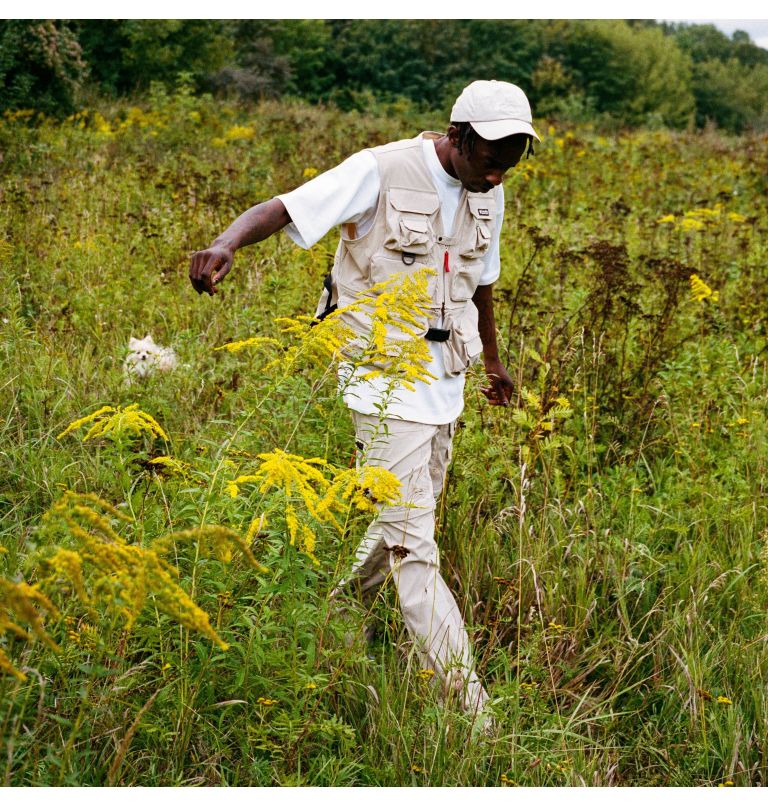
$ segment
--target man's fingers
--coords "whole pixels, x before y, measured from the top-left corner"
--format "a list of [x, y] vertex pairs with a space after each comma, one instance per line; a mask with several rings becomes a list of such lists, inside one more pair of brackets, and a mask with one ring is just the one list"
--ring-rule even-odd
[[207, 250], [194, 253], [190, 261], [189, 277], [194, 289], [199, 293], [207, 292], [210, 296], [216, 293], [215, 284], [221, 280], [228, 272], [231, 261], [221, 254], [212, 254]]
[[500, 382], [498, 382], [495, 378], [491, 378], [491, 386], [481, 389], [481, 390], [489, 401], [490, 405], [503, 406], [509, 406], [509, 398]]
[[213, 276], [212, 280], [214, 285], [219, 283], [229, 272], [232, 265], [231, 261], [225, 260], [218, 270]]

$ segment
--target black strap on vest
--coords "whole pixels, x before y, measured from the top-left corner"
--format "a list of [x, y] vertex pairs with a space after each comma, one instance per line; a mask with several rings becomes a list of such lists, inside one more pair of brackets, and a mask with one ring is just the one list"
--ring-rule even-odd
[[425, 334], [425, 338], [430, 341], [439, 342], [444, 342], [448, 341], [451, 332], [450, 330], [435, 328], [429, 328]]
[[327, 292], [327, 296], [326, 307], [320, 314], [316, 316], [314, 320], [309, 326], [312, 327], [319, 323], [338, 308], [338, 304], [331, 304], [332, 296], [332, 277], [331, 272], [328, 272], [323, 282], [324, 287]]

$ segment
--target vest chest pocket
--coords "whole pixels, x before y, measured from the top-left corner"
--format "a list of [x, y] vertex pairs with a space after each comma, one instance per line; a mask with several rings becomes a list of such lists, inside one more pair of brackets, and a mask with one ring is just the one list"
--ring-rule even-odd
[[450, 298], [455, 302], [460, 302], [470, 300], [474, 294], [483, 271], [484, 265], [482, 261], [478, 260], [470, 260], [457, 265], [451, 271], [450, 278]]
[[474, 236], [469, 239], [469, 243], [461, 253], [461, 257], [468, 259], [475, 259], [484, 256], [490, 246], [491, 240], [491, 230], [485, 223], [477, 223], [475, 227]]
[[469, 231], [467, 238], [460, 254], [462, 258], [470, 260], [482, 257], [488, 250], [491, 243], [492, 233], [491, 227], [496, 215], [495, 199], [482, 196], [474, 197], [470, 195], [467, 199], [467, 202], [471, 216], [472, 227]]
[[436, 193], [411, 189], [391, 187], [388, 192], [386, 211], [386, 234], [383, 247], [391, 250], [405, 252], [414, 255], [428, 255], [432, 250], [435, 238], [431, 218], [439, 207], [439, 199]]

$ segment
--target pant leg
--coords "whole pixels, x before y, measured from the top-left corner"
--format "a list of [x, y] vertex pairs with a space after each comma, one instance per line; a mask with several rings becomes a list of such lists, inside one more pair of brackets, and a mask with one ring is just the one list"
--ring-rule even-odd
[[433, 492], [436, 503], [439, 503], [442, 494], [447, 471], [452, 458], [453, 438], [455, 431], [455, 422], [447, 424], [436, 426], [436, 432], [432, 440], [431, 453], [429, 465], [429, 469], [433, 487]]
[[451, 453], [452, 427], [427, 425], [388, 418], [380, 422], [377, 417], [353, 412], [357, 440], [364, 444], [364, 463], [385, 468], [396, 474], [401, 483], [404, 506], [383, 507], [357, 550], [353, 572], [359, 579], [364, 592], [373, 593], [389, 573], [395, 583], [405, 624], [420, 652], [426, 667], [436, 670], [446, 689], [458, 693], [463, 708], [473, 711], [482, 706], [487, 696], [474, 671], [471, 650], [461, 614], [450, 590], [439, 573], [439, 554], [435, 539], [435, 491], [441, 490]]

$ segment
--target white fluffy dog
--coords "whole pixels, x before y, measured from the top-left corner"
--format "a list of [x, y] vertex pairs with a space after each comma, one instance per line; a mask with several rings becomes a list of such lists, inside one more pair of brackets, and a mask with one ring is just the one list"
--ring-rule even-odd
[[157, 371], [165, 372], [174, 369], [178, 366], [178, 359], [173, 349], [156, 344], [149, 333], [144, 339], [130, 338], [129, 343], [129, 352], [124, 362], [124, 374], [128, 383], [137, 378], [144, 378]]

